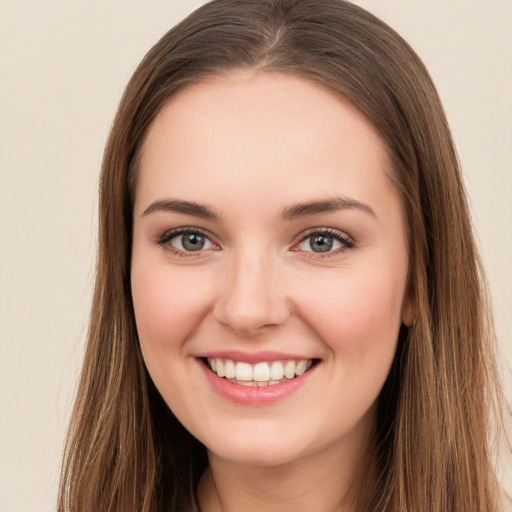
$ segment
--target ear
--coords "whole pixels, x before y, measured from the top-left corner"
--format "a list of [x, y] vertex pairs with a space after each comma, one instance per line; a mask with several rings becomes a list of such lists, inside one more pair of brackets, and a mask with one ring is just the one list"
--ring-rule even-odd
[[415, 294], [412, 289], [412, 286], [409, 284], [404, 295], [401, 313], [402, 321], [405, 326], [410, 327], [415, 323], [417, 315], [417, 311], [416, 298]]

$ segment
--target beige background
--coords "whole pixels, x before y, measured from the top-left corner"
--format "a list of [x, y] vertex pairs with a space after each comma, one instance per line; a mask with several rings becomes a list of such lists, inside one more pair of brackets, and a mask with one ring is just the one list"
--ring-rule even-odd
[[[202, 2], [189, 0], [0, 0], [0, 318], [0, 512], [51, 512], [54, 508], [61, 448], [83, 348], [95, 256], [96, 186], [103, 145], [118, 101], [129, 76], [146, 51], [174, 23]], [[493, 293], [502, 354], [511, 362], [512, 312], [512, 155], [512, 2], [508, 0], [363, 0], [359, 2], [391, 24], [413, 45], [429, 67], [442, 96], [464, 166], [475, 222]], [[506, 373], [508, 396], [512, 397], [512, 381], [509, 369]], [[511, 461], [504, 478], [511, 489]]]

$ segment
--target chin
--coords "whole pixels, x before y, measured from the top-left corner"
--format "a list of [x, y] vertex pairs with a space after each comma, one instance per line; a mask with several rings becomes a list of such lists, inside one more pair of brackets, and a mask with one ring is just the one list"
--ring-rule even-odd
[[280, 447], [277, 451], [274, 447], [266, 446], [246, 446], [241, 447], [223, 446], [217, 451], [211, 450], [208, 451], [217, 457], [234, 464], [257, 467], [276, 467], [288, 464], [300, 459], [302, 455], [295, 450], [291, 450], [286, 447]]
[[272, 428], [267, 425], [252, 425], [252, 429], [241, 426], [236, 429], [230, 429], [217, 436], [213, 436], [211, 431], [202, 441], [206, 446], [210, 453], [217, 457], [232, 463], [252, 466], [267, 467], [278, 466], [291, 463], [302, 458], [315, 449], [315, 442], [305, 440], [299, 433], [288, 432], [285, 428], [276, 426]]

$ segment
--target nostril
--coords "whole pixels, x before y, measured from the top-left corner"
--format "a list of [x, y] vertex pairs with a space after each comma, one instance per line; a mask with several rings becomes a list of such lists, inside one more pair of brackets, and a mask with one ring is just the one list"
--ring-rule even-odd
[[218, 297], [213, 309], [214, 316], [218, 322], [239, 334], [246, 336], [250, 336], [270, 327], [283, 324], [290, 316], [289, 304], [282, 290], [276, 285], [276, 281], [269, 273], [267, 266], [256, 264], [248, 268], [241, 269], [236, 266], [219, 293]]
[[220, 324], [243, 336], [251, 336], [283, 324], [290, 316], [288, 309], [285, 305], [269, 304], [264, 307], [244, 307], [240, 304], [232, 305], [224, 303], [216, 308], [214, 312], [215, 317]]

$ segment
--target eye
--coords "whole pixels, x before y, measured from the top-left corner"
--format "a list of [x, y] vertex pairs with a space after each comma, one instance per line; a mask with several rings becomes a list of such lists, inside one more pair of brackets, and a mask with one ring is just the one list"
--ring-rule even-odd
[[199, 251], [211, 249], [217, 246], [203, 233], [203, 232], [191, 229], [183, 229], [179, 230], [173, 230], [163, 235], [157, 242], [160, 245], [164, 246], [170, 251], [178, 254], [199, 252]]
[[347, 248], [352, 248], [354, 244], [347, 236], [336, 230], [328, 229], [320, 230], [316, 229], [302, 239], [298, 245], [296, 246], [298, 250], [320, 254], [333, 253], [339, 252]]

